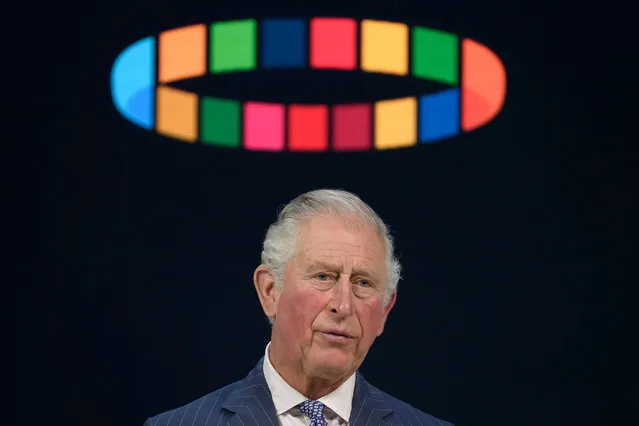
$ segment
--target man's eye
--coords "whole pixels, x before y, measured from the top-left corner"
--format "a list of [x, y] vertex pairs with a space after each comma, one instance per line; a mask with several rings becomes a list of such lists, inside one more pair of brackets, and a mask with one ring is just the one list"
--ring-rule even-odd
[[359, 284], [364, 287], [370, 287], [371, 285], [371, 284], [368, 280], [362, 279], [360, 281], [359, 279]]
[[321, 280], [325, 280], [330, 279], [330, 276], [328, 274], [324, 273], [321, 273], [317, 275], [317, 278]]

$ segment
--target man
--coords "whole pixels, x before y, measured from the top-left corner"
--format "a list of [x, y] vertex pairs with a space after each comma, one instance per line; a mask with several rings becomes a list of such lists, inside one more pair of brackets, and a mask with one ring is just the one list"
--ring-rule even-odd
[[452, 425], [422, 412], [374, 387], [365, 380], [358, 370], [376, 337], [382, 334], [387, 317], [396, 302], [400, 265], [394, 255], [393, 242], [386, 226], [374, 211], [354, 194], [336, 190], [317, 190], [301, 195], [285, 206], [269, 229], [263, 245], [262, 262], [254, 272], [254, 284], [264, 312], [272, 324], [271, 340], [263, 357], [246, 377], [184, 406], [146, 420], [145, 426], [236, 425], [330, 426], [339, 425]]

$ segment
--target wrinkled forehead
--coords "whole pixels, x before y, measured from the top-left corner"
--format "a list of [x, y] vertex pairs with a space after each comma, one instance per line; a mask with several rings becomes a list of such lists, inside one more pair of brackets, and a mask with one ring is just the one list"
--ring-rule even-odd
[[340, 264], [343, 268], [345, 262], [352, 267], [365, 268], [382, 275], [386, 268], [385, 261], [385, 251], [383, 239], [372, 226], [360, 220], [333, 216], [311, 218], [301, 225], [298, 242], [297, 261], [306, 264], [317, 262]]

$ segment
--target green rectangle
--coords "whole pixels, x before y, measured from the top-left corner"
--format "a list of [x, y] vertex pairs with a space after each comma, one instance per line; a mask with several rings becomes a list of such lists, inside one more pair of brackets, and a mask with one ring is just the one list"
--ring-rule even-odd
[[248, 20], [241, 20], [213, 23], [210, 30], [210, 62], [209, 67], [211, 72], [215, 73], [228, 72], [251, 70], [256, 67], [257, 57], [257, 25], [254, 19]]
[[239, 102], [235, 101], [206, 97], [202, 97], [201, 120], [202, 143], [207, 144], [229, 147], [240, 147], [241, 130], [240, 123], [241, 106]]
[[452, 85], [458, 85], [458, 70], [459, 58], [458, 37], [452, 34], [422, 27], [414, 27], [412, 37], [412, 73], [414, 76], [428, 79]]

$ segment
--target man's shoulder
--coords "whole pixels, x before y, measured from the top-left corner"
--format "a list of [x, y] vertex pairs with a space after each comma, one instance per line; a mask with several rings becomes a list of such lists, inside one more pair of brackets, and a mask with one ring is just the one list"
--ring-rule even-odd
[[[244, 405], [247, 397], [259, 396], [255, 399], [266, 416], [266, 409], [260, 403], [259, 398], [264, 398], [268, 391], [260, 363], [244, 378], [218, 389], [182, 406], [163, 412], [147, 419], [143, 426], [202, 426], [208, 424], [220, 424], [230, 420], [233, 415], [229, 410], [234, 411], [234, 407]], [[374, 412], [380, 413], [388, 409], [389, 413], [387, 419], [392, 424], [435, 426], [453, 426], [452, 424], [422, 411], [407, 403], [373, 386], [358, 374], [359, 384], [356, 388], [352, 417], [353, 424], [366, 424]], [[255, 420], [252, 414], [257, 414], [259, 410], [249, 415]]]
[[[195, 400], [173, 409], [162, 412], [145, 420], [144, 426], [152, 426], [203, 425], [217, 417], [221, 416], [222, 411], [221, 408], [226, 401], [228, 397], [244, 380], [244, 379], [225, 386], [207, 394]], [[216, 420], [213, 424], [217, 424]]]
[[391, 415], [399, 420], [399, 424], [415, 424], [427, 426], [454, 426], [453, 424], [440, 418], [436, 417], [421, 410], [415, 407], [410, 404], [395, 397], [369, 384], [373, 390], [372, 396], [382, 399], [393, 408], [393, 412]]

